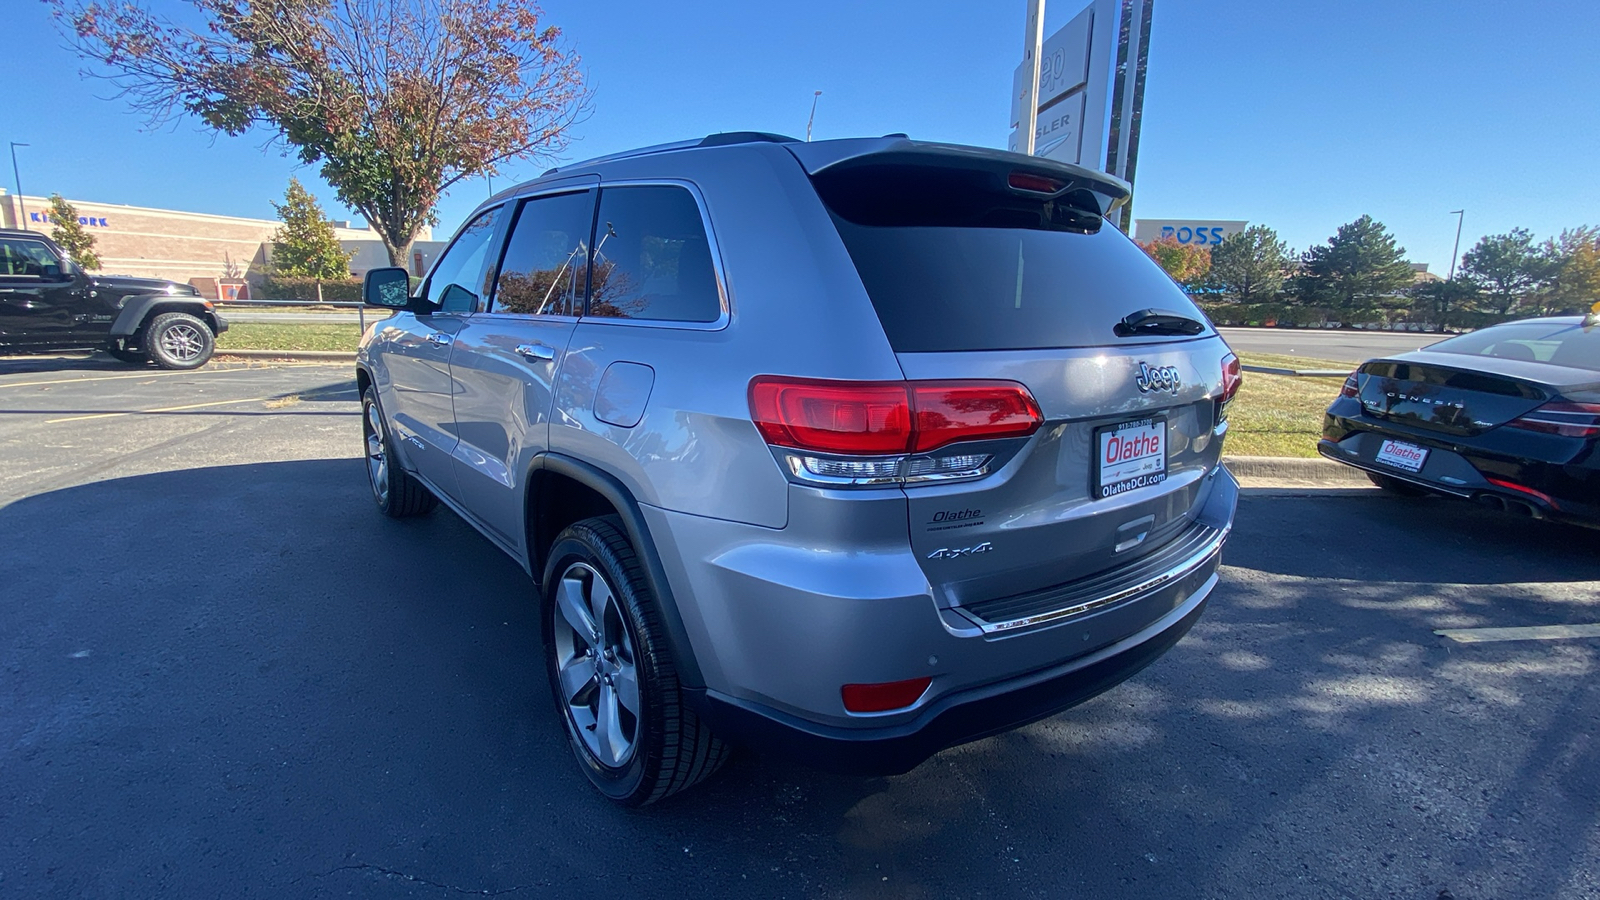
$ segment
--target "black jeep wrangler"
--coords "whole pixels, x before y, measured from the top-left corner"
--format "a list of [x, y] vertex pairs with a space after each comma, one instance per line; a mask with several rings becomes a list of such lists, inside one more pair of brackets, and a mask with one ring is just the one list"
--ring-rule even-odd
[[201, 367], [213, 354], [216, 336], [227, 329], [227, 323], [193, 287], [160, 279], [85, 274], [54, 241], [39, 232], [0, 229], [0, 354], [102, 349], [124, 362], [144, 364], [147, 360], [169, 370]]

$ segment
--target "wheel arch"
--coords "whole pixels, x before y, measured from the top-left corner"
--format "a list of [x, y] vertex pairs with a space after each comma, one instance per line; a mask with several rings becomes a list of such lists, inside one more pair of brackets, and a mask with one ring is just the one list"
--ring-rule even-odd
[[536, 459], [528, 475], [525, 499], [527, 566], [536, 583], [542, 582], [549, 550], [560, 531], [576, 521], [602, 515], [616, 515], [637, 552], [671, 648], [680, 683], [690, 689], [704, 689], [704, 681], [654, 541], [635, 497], [617, 478], [587, 463], [561, 454], [544, 454]]
[[211, 331], [214, 337], [222, 331], [218, 318], [207, 302], [200, 298], [175, 297], [166, 293], [127, 297], [111, 329], [110, 335], [114, 338], [124, 338], [132, 336], [150, 320], [163, 313], [172, 312], [186, 313], [202, 320]]

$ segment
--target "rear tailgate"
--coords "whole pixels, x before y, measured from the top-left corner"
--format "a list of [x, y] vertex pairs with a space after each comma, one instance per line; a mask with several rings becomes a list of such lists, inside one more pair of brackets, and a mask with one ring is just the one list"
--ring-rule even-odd
[[965, 607], [1045, 591], [1128, 565], [1184, 536], [1204, 498], [1208, 474], [1219, 465], [1224, 363], [1230, 351], [1192, 302], [1152, 260], [1104, 218], [1126, 189], [1102, 174], [1012, 154], [894, 142], [837, 160], [810, 160], [813, 182], [833, 218], [907, 380], [1015, 381], [1033, 393], [1045, 421], [1033, 435], [999, 447], [952, 446], [947, 452], [994, 453], [995, 467], [982, 478], [938, 484], [908, 483], [910, 541], [942, 604]]
[[[898, 355], [907, 378], [1003, 378], [1025, 384], [1038, 401], [1047, 422], [1015, 457], [986, 479], [947, 486], [907, 487], [911, 541], [923, 569], [945, 605], [967, 605], [1056, 586], [1122, 565], [1164, 545], [1183, 532], [1200, 500], [1206, 475], [1219, 464], [1221, 440], [1214, 436], [1217, 386], [1226, 345], [1213, 336], [1159, 347], [1057, 351], [1013, 351]], [[1146, 434], [1145, 421], [1164, 437], [1164, 471], [1143, 473], [1107, 460], [1121, 436]], [[1146, 370], [1169, 368], [1177, 373], [1177, 390], [1140, 391], [1136, 384]]]

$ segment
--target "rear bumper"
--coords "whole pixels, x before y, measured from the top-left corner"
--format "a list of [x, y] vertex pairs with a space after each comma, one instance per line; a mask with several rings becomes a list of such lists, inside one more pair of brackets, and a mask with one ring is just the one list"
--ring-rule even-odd
[[[1510, 436], [1491, 433], [1472, 439], [1454, 439], [1403, 429], [1360, 415], [1338, 415], [1338, 401], [1327, 417], [1318, 450], [1323, 457], [1352, 467], [1402, 481], [1438, 494], [1476, 500], [1560, 521], [1600, 527], [1600, 462], [1577, 441], [1536, 434]], [[1404, 441], [1429, 449], [1429, 456], [1419, 472], [1411, 472], [1375, 461], [1377, 450], [1386, 438]], [[1477, 446], [1491, 436], [1499, 443], [1494, 447]]]
[[1141, 631], [1095, 653], [1002, 682], [945, 695], [922, 710], [914, 719], [892, 726], [868, 729], [827, 726], [710, 690], [696, 698], [701, 717], [722, 736], [735, 743], [819, 769], [857, 775], [888, 775], [904, 773], [943, 749], [1013, 729], [1060, 712], [1103, 693], [1148, 666], [1178, 642], [1199, 619], [1218, 579], [1214, 572], [1185, 602]]

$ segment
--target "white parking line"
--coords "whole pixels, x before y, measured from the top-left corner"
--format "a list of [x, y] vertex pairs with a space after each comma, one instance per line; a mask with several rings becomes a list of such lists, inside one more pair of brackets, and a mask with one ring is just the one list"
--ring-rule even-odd
[[1517, 627], [1495, 627], [1464, 629], [1436, 629], [1435, 634], [1463, 643], [1529, 640], [1552, 640], [1600, 637], [1600, 624], [1579, 624], [1575, 625], [1560, 625]]
[[218, 401], [180, 406], [82, 415], [46, 420], [46, 424], [51, 424], [141, 414], [175, 412], [216, 406], [266, 401], [269, 397], [257, 397]]
[[272, 366], [248, 366], [236, 368], [213, 367], [204, 369], [141, 373], [12, 383], [0, 383], [0, 389], [65, 384], [73, 384], [138, 378], [153, 379], [175, 376], [211, 375], [237, 373], [253, 373], [275, 368], [312, 368], [324, 366], [320, 363], [286, 363]]

